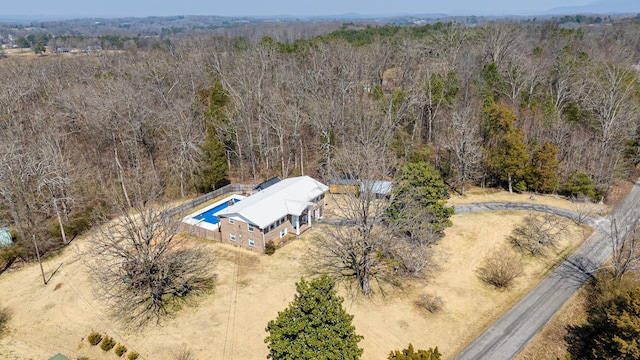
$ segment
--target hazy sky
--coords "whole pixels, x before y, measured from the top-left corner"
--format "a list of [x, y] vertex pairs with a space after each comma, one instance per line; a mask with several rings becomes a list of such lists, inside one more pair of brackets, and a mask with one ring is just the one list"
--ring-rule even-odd
[[173, 0], [169, 1], [165, 0], [1, 0], [0, 17], [11, 15], [66, 16], [137, 16], [196, 15], [220, 15], [224, 16], [243, 15], [334, 15], [348, 13], [356, 13], [369, 15], [411, 13], [446, 13], [450, 14], [469, 13], [503, 15], [533, 13], [558, 7], [588, 4], [594, 0], [418, 0]]

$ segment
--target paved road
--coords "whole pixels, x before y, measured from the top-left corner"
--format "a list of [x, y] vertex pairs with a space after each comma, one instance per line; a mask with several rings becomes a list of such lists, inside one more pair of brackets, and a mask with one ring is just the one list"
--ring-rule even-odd
[[[477, 359], [505, 360], [514, 358], [534, 336], [551, 318], [572, 295], [580, 288], [591, 275], [612, 254], [611, 245], [607, 233], [609, 221], [598, 221], [596, 231], [580, 248], [541, 282], [512, 308], [477, 338], [454, 359], [458, 360]], [[634, 187], [631, 192], [612, 212], [609, 218], [615, 219], [620, 233], [625, 237], [632, 227], [640, 218], [640, 180]], [[456, 206], [456, 211], [464, 211], [462, 206]]]
[[[572, 211], [560, 208], [537, 204], [523, 203], [497, 202], [485, 202], [481, 203], [475, 203], [455, 205], [455, 214], [462, 214], [495, 210], [523, 210], [543, 212], [555, 214], [566, 217], [578, 222], [588, 224], [592, 226], [600, 226], [606, 222], [606, 218], [589, 216]], [[330, 219], [322, 219], [318, 221], [321, 223], [338, 226], [343, 226], [355, 224], [352, 220], [337, 218]]]
[[493, 202], [487, 202], [483, 203], [476, 203], [455, 205], [455, 214], [463, 214], [475, 212], [480, 212], [494, 210], [524, 210], [550, 213], [560, 215], [582, 223], [586, 223], [592, 226], [600, 226], [606, 222], [605, 218], [589, 216], [577, 212], [555, 207], [548, 206], [544, 205], [525, 203]]

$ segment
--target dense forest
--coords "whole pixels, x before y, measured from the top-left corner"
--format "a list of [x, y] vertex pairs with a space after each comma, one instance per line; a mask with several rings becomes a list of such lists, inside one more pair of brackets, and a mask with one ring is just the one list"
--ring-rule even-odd
[[206, 192], [227, 182], [257, 183], [274, 176], [310, 175], [327, 182], [336, 176], [331, 163], [336, 154], [366, 146], [366, 138], [377, 142], [376, 162], [393, 164], [386, 176], [393, 177], [402, 164], [418, 157], [426, 159], [439, 171], [451, 191], [464, 192], [467, 185], [503, 187], [512, 190], [604, 198], [617, 180], [631, 178], [640, 159], [639, 75], [640, 67], [640, 20], [624, 19], [605, 24], [591, 24], [568, 30], [557, 23], [491, 22], [470, 28], [454, 23], [407, 27], [388, 26], [356, 28], [348, 25], [326, 35], [287, 41], [264, 36], [254, 41], [250, 37], [197, 35], [156, 42], [150, 47], [126, 38], [118, 48], [73, 55], [46, 51], [44, 56], [0, 58], [0, 74], [3, 84], [0, 94], [0, 227], [9, 227], [22, 248], [11, 256], [29, 257], [34, 235], [46, 251], [69, 241], [108, 213], [114, 196], [126, 198], [153, 181], [166, 201]]

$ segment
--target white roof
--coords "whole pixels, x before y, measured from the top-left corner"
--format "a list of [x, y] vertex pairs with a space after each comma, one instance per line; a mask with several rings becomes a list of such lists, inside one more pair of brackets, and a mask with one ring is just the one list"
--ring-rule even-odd
[[378, 180], [365, 180], [361, 182], [360, 189], [361, 192], [365, 192], [367, 189], [375, 194], [386, 195], [390, 195], [393, 186], [392, 182], [388, 181]]
[[235, 217], [239, 216], [245, 219], [249, 222], [261, 228], [265, 228], [279, 219], [287, 215], [301, 215], [304, 210], [309, 206], [314, 205], [312, 200], [328, 191], [328, 187], [316, 180], [308, 176], [303, 176], [285, 179], [225, 209], [218, 213], [218, 217]]

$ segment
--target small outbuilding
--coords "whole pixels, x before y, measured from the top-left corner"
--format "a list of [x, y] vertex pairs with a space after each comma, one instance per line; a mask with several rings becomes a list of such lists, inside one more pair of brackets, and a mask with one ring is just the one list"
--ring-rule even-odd
[[393, 185], [391, 181], [375, 180], [365, 180], [360, 183], [360, 187], [359, 191], [362, 193], [368, 191], [374, 195], [379, 198], [388, 198], [391, 194], [392, 189]]
[[5, 228], [0, 228], [0, 248], [12, 245], [13, 242], [12, 239], [9, 229]]
[[333, 179], [329, 181], [329, 190], [331, 194], [358, 194], [358, 185], [355, 179], [349, 178], [340, 178], [338, 179]]

